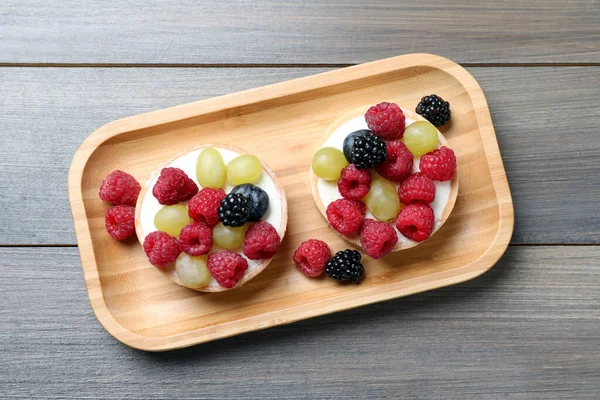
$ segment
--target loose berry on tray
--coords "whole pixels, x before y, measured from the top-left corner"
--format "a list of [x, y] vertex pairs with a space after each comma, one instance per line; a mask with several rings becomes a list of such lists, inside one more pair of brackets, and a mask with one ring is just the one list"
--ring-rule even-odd
[[211, 274], [207, 266], [207, 256], [201, 256], [195, 257], [185, 253], [181, 253], [175, 261], [175, 271], [184, 285], [189, 288], [198, 289], [203, 287], [210, 283], [211, 279]]
[[124, 205], [135, 206], [137, 201], [138, 196], [141, 190], [141, 185], [136, 181], [134, 177], [129, 174], [119, 170], [115, 170], [108, 175], [103, 181], [99, 190], [99, 197], [104, 201], [106, 201], [114, 205]]
[[365, 129], [361, 129], [363, 130], [358, 130], [351, 133], [344, 139], [343, 146], [343, 153], [347, 161], [351, 163], [351, 159], [352, 151], [354, 145], [354, 141], [356, 138], [365, 134], [372, 134], [371, 130]]
[[156, 231], [147, 235], [144, 241], [143, 247], [145, 252], [148, 257], [151, 264], [158, 267], [164, 267], [174, 262], [181, 252], [181, 251], [178, 241], [164, 232]]
[[182, 203], [170, 206], [163, 206], [157, 213], [154, 218], [154, 224], [157, 230], [165, 232], [173, 237], [178, 237], [182, 228], [191, 222], [190, 218], [188, 214], [188, 209]]
[[398, 189], [398, 193], [401, 203], [408, 204], [416, 202], [420, 202], [425, 204], [429, 204], [435, 200], [436, 186], [432, 180], [422, 174], [418, 173], [410, 176], [402, 183]]
[[270, 259], [275, 255], [281, 243], [281, 239], [275, 228], [271, 224], [266, 221], [258, 221], [247, 230], [243, 244], [243, 252], [246, 257], [251, 260]]
[[219, 222], [213, 229], [213, 240], [215, 245], [223, 249], [230, 250], [241, 248], [247, 228], [246, 225], [239, 227], [234, 227], [226, 226]]
[[313, 172], [320, 178], [327, 181], [337, 180], [340, 176], [342, 170], [348, 163], [343, 154], [340, 150], [332, 147], [325, 147], [318, 150], [313, 156], [311, 164]]
[[400, 209], [400, 204], [397, 191], [394, 185], [385, 179], [379, 178], [372, 181], [370, 190], [365, 199], [365, 201], [367, 208], [375, 218], [381, 221], [389, 221], [395, 219]]
[[398, 241], [398, 237], [396, 232], [390, 224], [370, 219], [365, 219], [360, 234], [361, 244], [365, 253], [375, 259], [383, 257], [392, 251]]
[[402, 182], [411, 172], [413, 167], [414, 157], [403, 142], [397, 141], [391, 141], [387, 143], [387, 160], [376, 167], [377, 172], [383, 177], [394, 182]]
[[208, 256], [208, 268], [211, 274], [222, 287], [229, 289], [235, 287], [242, 278], [248, 268], [247, 260], [237, 253], [229, 251], [218, 251]]
[[301, 243], [294, 253], [293, 256], [293, 260], [300, 271], [309, 277], [318, 277], [323, 273], [328, 262], [331, 258], [331, 252], [327, 244], [321, 240], [311, 239]]
[[179, 241], [181, 249], [186, 253], [192, 256], [198, 256], [206, 254], [209, 252], [212, 246], [212, 232], [210, 228], [203, 223], [193, 222], [184, 227], [179, 234]]
[[353, 163], [358, 169], [362, 169], [374, 167], [387, 160], [386, 144], [383, 140], [371, 133], [358, 136], [354, 140], [351, 157]]
[[256, 156], [245, 154], [237, 157], [230, 161], [229, 162], [226, 167], [227, 182], [232, 185], [235, 186], [246, 183], [256, 184], [260, 181], [263, 173], [263, 169], [262, 164]]
[[440, 126], [448, 122], [451, 117], [450, 104], [435, 94], [423, 97], [416, 108], [416, 112], [421, 115], [436, 126]]
[[226, 179], [226, 167], [222, 156], [220, 152], [213, 148], [205, 148], [199, 155], [196, 164], [196, 176], [199, 186], [213, 188], [221, 188], [225, 185]]
[[269, 196], [264, 190], [259, 187], [252, 184], [244, 184], [236, 186], [232, 189], [231, 193], [235, 193], [240, 194], [250, 199], [250, 209], [248, 221], [253, 222], [259, 221], [265, 214], [269, 206]]
[[152, 191], [153, 194], [160, 204], [165, 205], [171, 205], [188, 200], [194, 196], [198, 191], [198, 187], [194, 181], [188, 177], [184, 171], [178, 168], [170, 167], [162, 169], [159, 177]]
[[403, 140], [406, 146], [415, 158], [434, 150], [437, 146], [438, 140], [438, 134], [436, 128], [430, 123], [426, 121], [418, 121], [409, 125], [406, 129]]
[[338, 199], [329, 204], [326, 210], [326, 214], [328, 221], [334, 230], [344, 235], [348, 235], [358, 231], [362, 223], [363, 218], [363, 214], [360, 208], [354, 201], [345, 199]]
[[226, 197], [226, 193], [221, 189], [203, 188], [188, 202], [188, 209], [189, 215], [195, 222], [202, 222], [206, 224], [210, 227], [212, 227], [219, 223], [219, 216], [218, 211], [221, 200]]
[[343, 169], [337, 184], [339, 192], [344, 198], [352, 200], [362, 200], [369, 191], [371, 183], [371, 173], [365, 169], [360, 170], [356, 168], [354, 164], [350, 164]]
[[108, 233], [116, 240], [123, 240], [132, 236], [135, 234], [135, 208], [127, 205], [118, 205], [110, 208], [106, 211], [105, 218], [105, 227]]
[[225, 226], [239, 227], [245, 224], [248, 219], [250, 210], [250, 200], [245, 196], [241, 194], [231, 193], [221, 200], [220, 205], [218, 209], [219, 219]]
[[364, 268], [361, 262], [361, 256], [359, 251], [347, 249], [336, 253], [334, 257], [327, 263], [325, 271], [328, 276], [341, 283], [359, 283], [365, 272]]
[[420, 169], [422, 174], [434, 180], [443, 181], [451, 180], [454, 175], [456, 168], [456, 157], [453, 150], [444, 146], [439, 149], [437, 149], [423, 156], [420, 161]]
[[375, 134], [385, 140], [393, 140], [401, 138], [403, 136], [405, 129], [405, 117], [402, 111], [398, 105], [394, 103], [383, 102], [371, 107], [370, 107], [365, 115], [365, 119], [370, 130]]
[[395, 224], [397, 229], [406, 237], [417, 242], [421, 242], [430, 236], [434, 226], [434, 213], [430, 206], [419, 203], [416, 203], [405, 206], [398, 216]]

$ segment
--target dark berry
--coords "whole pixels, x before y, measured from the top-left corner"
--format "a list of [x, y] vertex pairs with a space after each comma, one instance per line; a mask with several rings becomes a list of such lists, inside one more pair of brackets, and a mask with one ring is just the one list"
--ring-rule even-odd
[[365, 134], [372, 134], [371, 130], [365, 129], [361, 129], [363, 130], [358, 130], [351, 133], [344, 139], [343, 146], [343, 152], [345, 157], [349, 163], [352, 163], [351, 154], [352, 156], [352, 151], [356, 137], [361, 136]]
[[450, 106], [448, 102], [445, 101], [441, 98], [434, 94], [423, 97], [417, 106], [416, 109], [417, 114], [421, 115], [435, 126], [440, 126], [446, 123], [450, 120], [451, 116]]
[[248, 221], [253, 222], [259, 221], [265, 214], [269, 206], [269, 195], [262, 189], [252, 184], [247, 183], [235, 186], [231, 192], [232, 193], [240, 194], [250, 199], [250, 209]]
[[362, 264], [361, 263], [361, 256], [359, 251], [347, 249], [336, 253], [334, 257], [328, 262], [325, 270], [327, 275], [332, 278], [341, 283], [353, 282], [354, 283], [359, 283], [365, 272]]
[[221, 200], [220, 205], [218, 209], [219, 219], [225, 226], [240, 227], [248, 220], [250, 207], [250, 200], [241, 194], [231, 193]]
[[362, 169], [374, 167], [387, 160], [386, 143], [380, 138], [371, 133], [367, 133], [356, 137], [354, 140], [351, 157], [353, 162], [357, 169]]

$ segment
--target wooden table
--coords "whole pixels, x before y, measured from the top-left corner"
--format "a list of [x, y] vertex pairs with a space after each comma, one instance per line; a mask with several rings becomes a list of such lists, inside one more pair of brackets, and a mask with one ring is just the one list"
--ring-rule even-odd
[[[394, 398], [479, 399], [486, 398], [597, 399], [600, 395], [600, 6], [599, 0], [417, 1], [367, 0], [358, 1], [276, 0], [183, 1], [170, 3], [154, 0], [90, 1], [38, 1], [4, 0], [0, 6], [0, 200], [2, 215], [0, 239], [0, 398], [170, 399], [207, 398]], [[490, 107], [513, 195], [516, 217], [513, 241], [501, 261], [484, 276], [460, 285], [169, 353], [151, 354], [126, 348], [105, 332], [94, 317], [87, 299], [67, 201], [67, 168], [78, 145], [96, 128], [113, 119], [376, 59], [413, 52], [432, 52], [464, 64], [483, 87]]]

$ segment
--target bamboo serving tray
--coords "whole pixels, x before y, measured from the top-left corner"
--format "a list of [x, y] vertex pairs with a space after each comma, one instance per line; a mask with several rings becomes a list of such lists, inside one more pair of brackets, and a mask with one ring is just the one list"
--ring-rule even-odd
[[[70, 167], [68, 183], [70, 202], [86, 285], [92, 307], [100, 323], [118, 340], [134, 348], [152, 351], [170, 350], [454, 284], [476, 277], [491, 268], [505, 251], [513, 231], [513, 205], [499, 149], [484, 94], [474, 78], [464, 69], [450, 60], [429, 54], [412, 54], [369, 63], [114, 121], [95, 131], [78, 149]], [[454, 210], [442, 228], [422, 245], [374, 260], [364, 256], [366, 276], [361, 285], [341, 285], [330, 279], [308, 279], [292, 263], [292, 253], [302, 241], [312, 238], [326, 240], [333, 252], [350, 247], [328, 225], [314, 204], [309, 181], [309, 170], [312, 155], [322, 141], [327, 127], [347, 111], [389, 100], [412, 110], [421, 97], [435, 92], [452, 104], [452, 122], [440, 129], [457, 155], [460, 186]], [[273, 261], [262, 273], [242, 287], [219, 293], [201, 293], [176, 285], [150, 264], [136, 238], [121, 242], [113, 241], [104, 229], [104, 215], [108, 206], [98, 198], [98, 189], [103, 178], [116, 168], [131, 173], [139, 182], [145, 182], [155, 168], [186, 149], [204, 143], [232, 144], [262, 158], [276, 173], [288, 197], [288, 229], [279, 251]]]

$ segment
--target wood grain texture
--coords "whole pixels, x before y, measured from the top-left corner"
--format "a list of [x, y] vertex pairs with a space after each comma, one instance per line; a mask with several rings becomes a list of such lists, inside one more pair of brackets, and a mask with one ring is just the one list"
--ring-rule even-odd
[[285, 326], [279, 327], [169, 353], [153, 354], [132, 350], [115, 341], [96, 321], [86, 297], [77, 248], [0, 249], [0, 291], [3, 295], [3, 305], [0, 309], [0, 398], [182, 399], [197, 398], [323, 398], [492, 399], [499, 398], [532, 399], [595, 399], [600, 389], [600, 272], [597, 267], [600, 251], [599, 247], [514, 247], [510, 247], [501, 261], [486, 274], [468, 283]]
[[600, 3], [596, 0], [511, 0], [500, 3], [493, 0], [449, 1], [339, 0], [326, 2], [315, 0], [235, 0], [223, 2], [186, 0], [175, 3], [166, 3], [159, 0], [93, 1], [42, 1], [4, 0], [0, 14], [0, 62], [23, 63], [340, 63], [357, 63], [409, 53], [426, 52], [442, 55], [458, 62], [600, 62]]
[[[0, 140], [0, 205], [5, 211], [0, 233], [0, 244], [75, 244], [66, 192], [67, 169], [72, 157], [80, 143], [95, 129], [107, 122], [122, 117], [321, 72], [324, 69], [244, 69], [66, 68], [0, 68], [0, 107], [3, 111]], [[600, 213], [595, 200], [600, 197], [600, 143], [597, 139], [597, 128], [600, 124], [600, 75], [595, 67], [574, 67], [570, 68], [469, 68], [486, 93], [515, 204], [515, 229], [512, 243], [600, 243]], [[547, 229], [558, 225], [562, 229]]]

